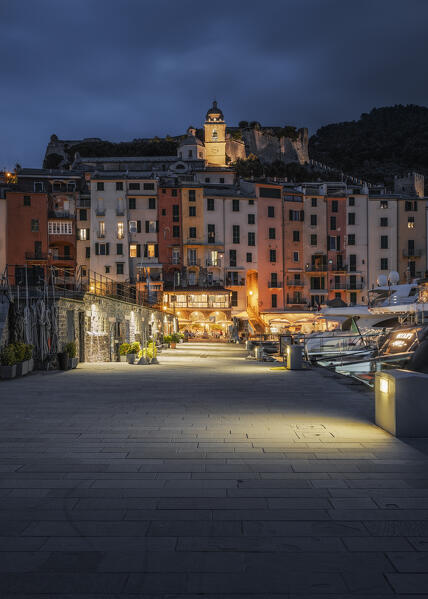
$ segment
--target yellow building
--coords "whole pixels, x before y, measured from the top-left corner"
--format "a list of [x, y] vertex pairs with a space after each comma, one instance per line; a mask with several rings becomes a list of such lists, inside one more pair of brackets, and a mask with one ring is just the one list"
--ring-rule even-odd
[[226, 166], [226, 125], [224, 121], [224, 117], [222, 111], [217, 107], [217, 103], [215, 100], [212, 107], [207, 111], [204, 128], [205, 158], [207, 165]]

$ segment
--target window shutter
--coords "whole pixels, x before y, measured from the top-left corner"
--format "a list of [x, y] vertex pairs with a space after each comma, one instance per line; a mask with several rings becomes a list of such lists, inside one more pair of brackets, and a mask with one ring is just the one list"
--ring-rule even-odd
[[159, 256], [158, 245], [159, 244], [155, 244], [155, 257], [158, 257]]
[[141, 257], [141, 245], [139, 244], [137, 244], [137, 257]]
[[79, 240], [80, 238], [80, 229], [76, 227], [76, 239]]
[[90, 230], [88, 227], [86, 230], [86, 237], [88, 241], [90, 238]]
[[304, 212], [302, 209], [300, 212], [300, 221], [304, 221]]
[[330, 236], [327, 236], [327, 249], [330, 250], [331, 248], [330, 240]]
[[156, 224], [156, 232], [159, 232], [159, 222], [157, 219]]
[[144, 244], [144, 257], [147, 257], [148, 255], [148, 253], [147, 244]]
[[336, 249], [338, 250], [336, 251], [340, 251], [340, 236], [337, 236], [337, 242], [336, 240], [337, 245]]
[[145, 232], [148, 233], [149, 233], [149, 223], [150, 225], [149, 221], [146, 220], [145, 223]]
[[141, 222], [139, 219], [137, 222], [137, 233], [140, 233], [141, 231]]
[[99, 243], [95, 243], [95, 254], [98, 255], [99, 255]]
[[109, 245], [111, 244], [107, 243], [106, 244], [106, 255], [109, 255]]
[[289, 210], [289, 220], [292, 221], [293, 219], [293, 211], [291, 210]]

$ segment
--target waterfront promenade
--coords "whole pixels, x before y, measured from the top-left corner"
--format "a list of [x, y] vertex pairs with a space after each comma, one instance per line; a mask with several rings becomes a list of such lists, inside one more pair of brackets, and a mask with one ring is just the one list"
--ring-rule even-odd
[[373, 425], [373, 395], [369, 390], [316, 369], [294, 372], [271, 370], [271, 365], [246, 361], [243, 349], [229, 344], [184, 344], [159, 356], [160, 365], [142, 367], [119, 364], [82, 365], [75, 371], [39, 374], [0, 384], [0, 597], [105, 599], [134, 598], [286, 599], [428, 597], [428, 442], [400, 442]]

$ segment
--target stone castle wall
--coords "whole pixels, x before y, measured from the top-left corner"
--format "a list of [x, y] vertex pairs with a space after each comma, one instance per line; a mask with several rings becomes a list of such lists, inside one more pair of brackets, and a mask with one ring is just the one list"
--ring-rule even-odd
[[305, 128], [298, 131], [299, 134], [296, 140], [283, 137], [279, 138], [262, 130], [246, 128], [242, 130], [242, 134], [245, 145], [247, 155], [254, 154], [259, 157], [262, 162], [270, 163], [277, 160], [281, 160], [287, 163], [295, 162], [302, 164], [309, 162], [308, 145], [308, 130]]

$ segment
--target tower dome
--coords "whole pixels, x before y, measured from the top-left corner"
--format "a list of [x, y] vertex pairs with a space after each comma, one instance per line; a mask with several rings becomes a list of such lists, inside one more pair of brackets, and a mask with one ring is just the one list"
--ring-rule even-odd
[[207, 111], [206, 117], [206, 121], [215, 121], [220, 122], [224, 121], [224, 116], [221, 110], [217, 105], [217, 101], [214, 100], [213, 103], [212, 107]]

